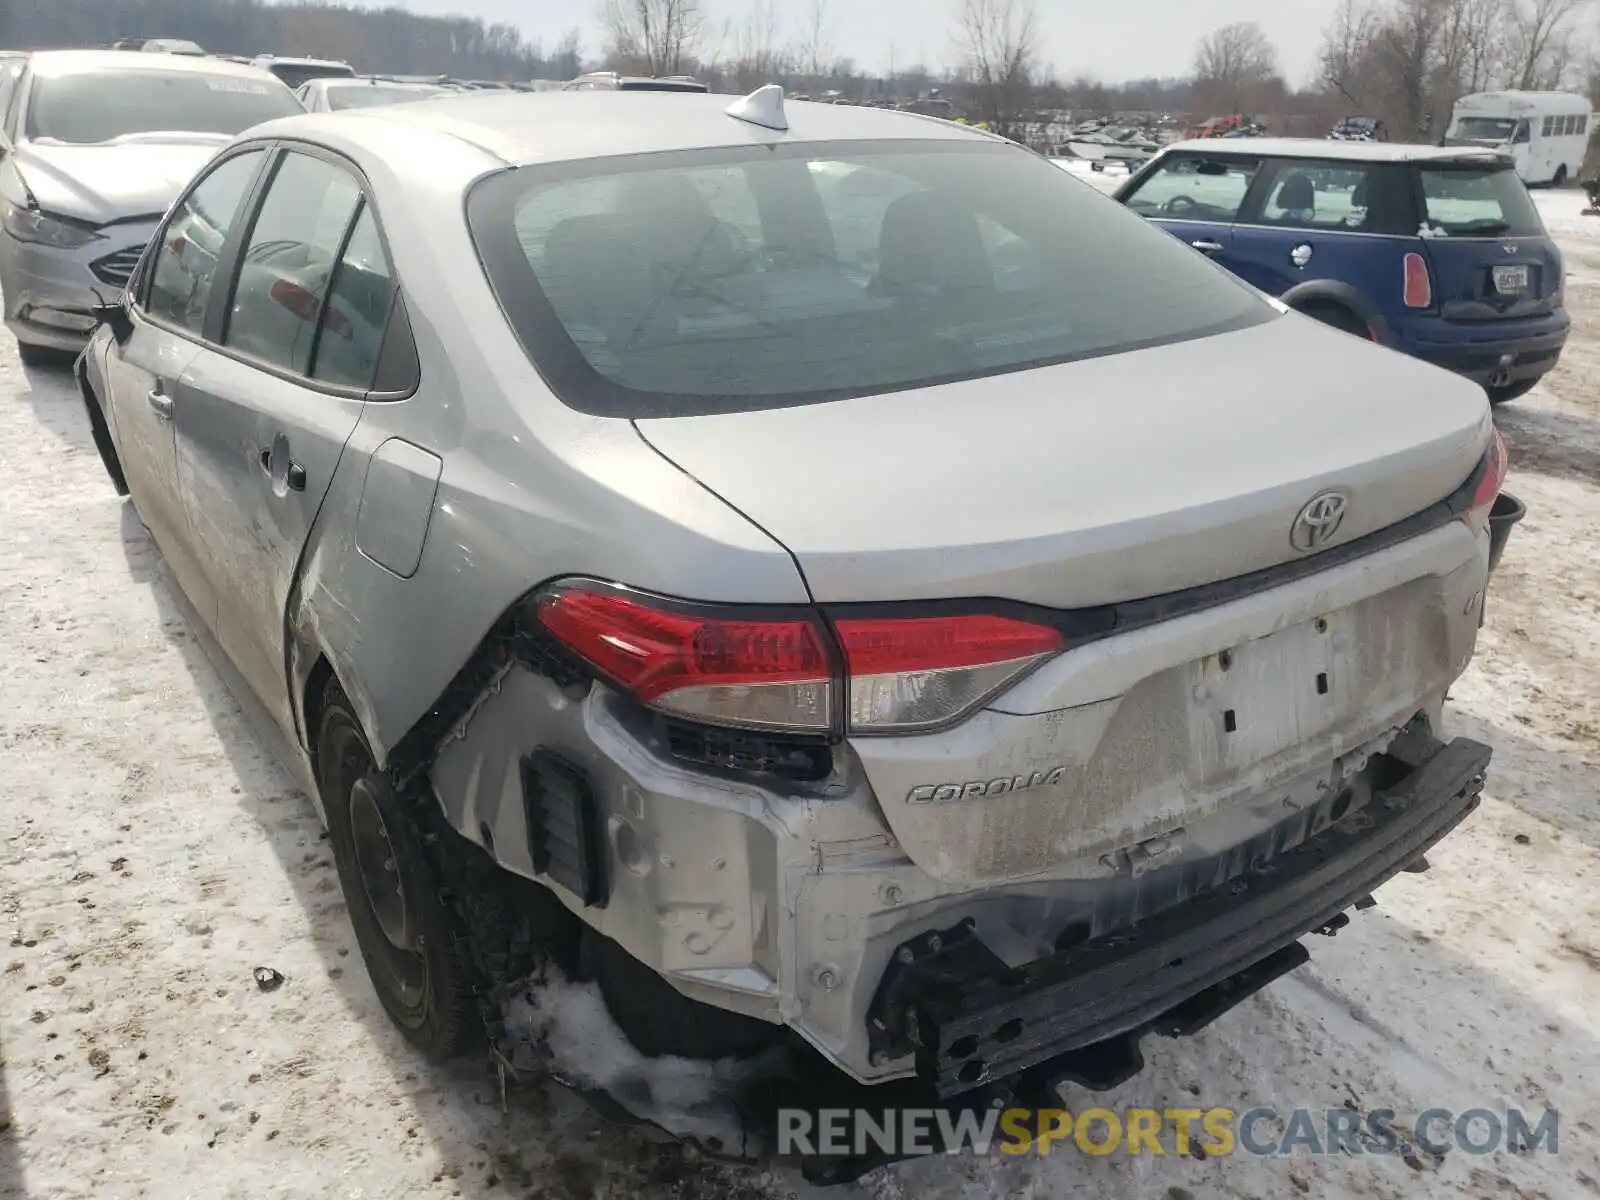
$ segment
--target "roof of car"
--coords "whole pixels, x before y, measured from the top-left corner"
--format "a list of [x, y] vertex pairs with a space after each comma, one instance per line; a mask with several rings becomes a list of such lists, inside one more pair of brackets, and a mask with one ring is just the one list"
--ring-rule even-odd
[[1212, 154], [1319, 159], [1337, 159], [1368, 162], [1413, 162], [1493, 159], [1501, 156], [1492, 149], [1473, 147], [1441, 147], [1424, 144], [1381, 142], [1354, 142], [1331, 139], [1261, 138], [1197, 139], [1174, 143], [1165, 148], [1167, 152], [1180, 151]]
[[221, 75], [260, 80], [265, 73], [258, 68], [218, 58], [112, 50], [53, 50], [33, 52], [29, 57], [30, 67], [35, 74], [47, 76], [63, 75], [112, 69], [119, 70], [143, 70]]
[[726, 110], [735, 98], [727, 95], [616, 90], [581, 92], [472, 92], [392, 106], [293, 116], [254, 129], [255, 136], [336, 136], [358, 144], [369, 137], [388, 146], [393, 125], [435, 131], [474, 145], [513, 166], [643, 153], [789, 142], [872, 140], [1002, 141], [990, 133], [904, 112], [794, 101], [785, 104], [790, 129], [778, 132], [729, 116]]
[[308, 85], [325, 88], [348, 88], [365, 86], [432, 91], [442, 91], [442, 85], [431, 82], [398, 79], [386, 76], [357, 75], [320, 77], [308, 81]]

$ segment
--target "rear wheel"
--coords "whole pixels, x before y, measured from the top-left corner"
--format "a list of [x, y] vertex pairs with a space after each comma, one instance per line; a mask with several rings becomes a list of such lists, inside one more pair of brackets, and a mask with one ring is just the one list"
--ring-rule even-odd
[[470, 1046], [478, 1033], [469, 974], [454, 945], [450, 915], [439, 899], [430, 864], [412, 822], [377, 769], [363, 733], [340, 686], [331, 680], [325, 696], [316, 747], [317, 780], [328, 819], [330, 840], [355, 935], [380, 1003], [405, 1038], [436, 1062], [452, 1058]]
[[1552, 181], [1552, 186], [1558, 188], [1564, 187], [1568, 179], [1568, 170], [1566, 164], [1562, 164], [1558, 166]]
[[1515, 400], [1527, 394], [1537, 383], [1538, 379], [1527, 379], [1496, 387], [1485, 387], [1491, 405], [1497, 405]]
[[1330, 303], [1320, 303], [1306, 306], [1300, 310], [1303, 314], [1346, 333], [1368, 340], [1372, 340], [1371, 334], [1365, 323], [1352, 311], [1342, 305]]

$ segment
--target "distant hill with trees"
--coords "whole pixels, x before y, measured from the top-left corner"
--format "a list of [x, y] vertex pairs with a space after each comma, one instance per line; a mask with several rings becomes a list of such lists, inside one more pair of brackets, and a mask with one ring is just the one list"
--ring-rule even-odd
[[433, 17], [414, 14], [399, 8], [358, 7], [327, 3], [264, 3], [259, 0], [0, 0], [0, 48], [40, 49], [105, 45], [122, 38], [163, 37], [191, 39], [212, 53], [249, 55], [271, 53], [343, 59], [361, 71], [450, 75], [459, 78], [508, 80], [567, 79], [579, 73], [579, 36], [573, 30], [550, 46], [526, 40], [516, 26], [460, 16]]

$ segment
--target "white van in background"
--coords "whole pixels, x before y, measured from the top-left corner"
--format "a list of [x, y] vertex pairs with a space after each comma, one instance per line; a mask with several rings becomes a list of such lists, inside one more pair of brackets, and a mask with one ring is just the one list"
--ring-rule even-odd
[[1488, 145], [1507, 151], [1513, 157], [1518, 175], [1529, 185], [1542, 184], [1561, 185], [1578, 177], [1586, 155], [1592, 111], [1590, 101], [1582, 95], [1558, 92], [1500, 91], [1471, 94], [1457, 102], [1444, 145]]

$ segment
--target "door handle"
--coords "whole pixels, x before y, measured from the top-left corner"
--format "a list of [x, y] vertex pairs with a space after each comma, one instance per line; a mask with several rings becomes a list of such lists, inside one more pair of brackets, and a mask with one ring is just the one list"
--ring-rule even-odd
[[1199, 239], [1191, 242], [1191, 246], [1205, 253], [1212, 253], [1224, 251], [1224, 247], [1221, 243], [1208, 239]]
[[150, 406], [159, 418], [163, 420], [171, 420], [174, 410], [174, 399], [158, 388], [150, 390], [147, 394], [147, 399]]
[[[304, 466], [289, 457], [284, 478], [285, 484], [290, 491], [303, 492], [307, 484], [307, 475]], [[262, 471], [270, 477], [274, 475], [273, 466], [274, 450], [269, 447], [260, 450], [258, 460]]]

